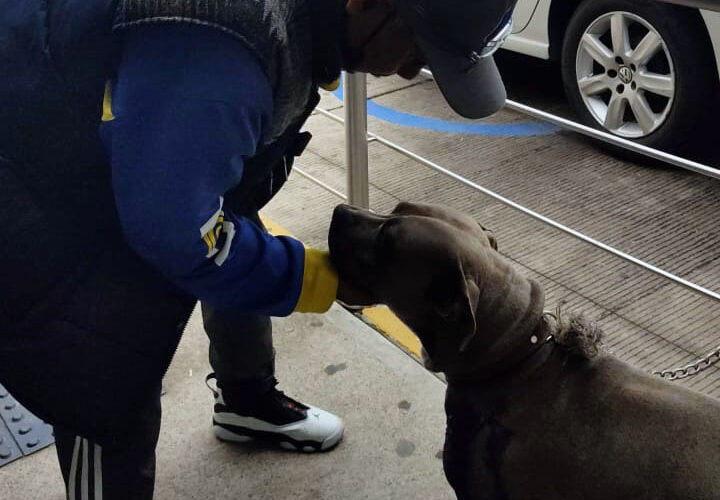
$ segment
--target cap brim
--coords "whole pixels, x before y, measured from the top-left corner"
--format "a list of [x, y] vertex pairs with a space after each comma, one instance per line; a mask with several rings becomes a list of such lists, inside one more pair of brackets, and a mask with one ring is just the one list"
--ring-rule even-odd
[[437, 48], [420, 37], [417, 37], [417, 42], [432, 73], [444, 97], [453, 110], [465, 118], [476, 119], [489, 116], [496, 112], [504, 106], [506, 99], [506, 91], [500, 74], [492, 57], [483, 58], [473, 64], [465, 57], [450, 53]]

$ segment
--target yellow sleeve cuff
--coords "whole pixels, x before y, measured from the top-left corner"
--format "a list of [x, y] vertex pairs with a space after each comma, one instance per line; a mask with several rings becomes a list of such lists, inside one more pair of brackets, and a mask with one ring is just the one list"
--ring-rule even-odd
[[336, 90], [340, 85], [340, 77], [332, 82], [325, 83], [320, 85], [324, 90], [332, 92]]
[[330, 261], [329, 252], [310, 248], [305, 248], [305, 254], [303, 280], [300, 296], [294, 312], [311, 313], [322, 313], [327, 311], [331, 306], [337, 295], [338, 285], [338, 276]]

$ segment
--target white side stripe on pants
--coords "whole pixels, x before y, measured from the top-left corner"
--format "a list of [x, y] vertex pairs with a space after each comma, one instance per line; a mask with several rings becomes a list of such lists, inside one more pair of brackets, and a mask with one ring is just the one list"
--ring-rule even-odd
[[82, 467], [81, 474], [82, 472], [81, 485], [81, 500], [88, 500], [88, 443], [87, 439], [83, 439], [83, 452]]
[[[77, 500], [77, 482], [80, 481], [79, 487], [81, 500], [89, 500], [89, 452], [90, 444], [87, 439], [76, 436], [74, 446], [68, 484], [67, 496], [68, 500]], [[93, 469], [93, 500], [102, 500], [102, 449], [100, 445], [93, 443], [92, 467]], [[80, 474], [78, 479], [78, 464], [80, 464]], [[80, 454], [82, 451], [82, 459], [80, 462]]]
[[70, 471], [68, 483], [68, 500], [75, 500], [75, 481], [77, 470], [77, 461], [79, 452], [79, 448], [81, 440], [80, 436], [76, 436], [73, 450], [73, 454]]
[[102, 450], [100, 445], [94, 443], [94, 475], [93, 473], [94, 481], [94, 494], [95, 500], [102, 500]]

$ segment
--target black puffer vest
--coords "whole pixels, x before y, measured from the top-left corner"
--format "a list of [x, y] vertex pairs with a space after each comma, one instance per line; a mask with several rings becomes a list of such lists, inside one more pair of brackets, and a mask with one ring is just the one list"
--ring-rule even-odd
[[329, 32], [327, 26], [340, 29], [342, 3], [338, 0], [182, 1], [129, 0], [119, 4], [117, 0], [24, 0], [0, 5], [0, 230], [0, 381], [22, 402], [42, 418], [100, 441], [112, 439], [137, 407], [152, 393], [167, 367], [195, 301], [137, 258], [124, 242], [114, 205], [109, 162], [98, 136], [104, 85], [115, 74], [122, 31], [139, 22], [188, 22], [208, 25], [244, 40], [262, 61], [274, 91], [275, 109], [273, 125], [261, 151], [246, 164], [244, 180], [225, 199], [240, 214], [260, 209], [281, 187], [292, 165], [292, 158], [303, 149], [309, 137], [298, 132], [318, 99], [317, 84], [339, 77], [340, 63], [337, 31]]
[[240, 213], [260, 209], [281, 188], [287, 178], [295, 156], [300, 156], [310, 138], [309, 134], [298, 132], [319, 101], [318, 85], [331, 82], [339, 77], [341, 65], [339, 40], [342, 27], [344, 3], [340, 0], [270, 0], [219, 2], [212, 0], [171, 0], [160, 2], [153, 0], [121, 0], [114, 23], [114, 29], [118, 31], [138, 24], [187, 22], [216, 28], [245, 42], [254, 52], [263, 66], [273, 91], [273, 120], [262, 149], [246, 163], [242, 183], [225, 197], [231, 208]]

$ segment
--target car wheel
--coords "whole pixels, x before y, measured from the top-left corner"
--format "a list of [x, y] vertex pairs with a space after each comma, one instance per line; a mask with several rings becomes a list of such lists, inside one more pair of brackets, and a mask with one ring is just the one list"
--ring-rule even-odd
[[583, 123], [649, 146], [678, 153], [692, 149], [703, 136], [703, 124], [709, 108], [714, 104], [718, 78], [712, 50], [704, 25], [697, 11], [658, 2], [640, 2], [636, 0], [585, 0], [574, 13], [567, 28], [562, 49], [562, 72], [565, 90], [571, 104]]

